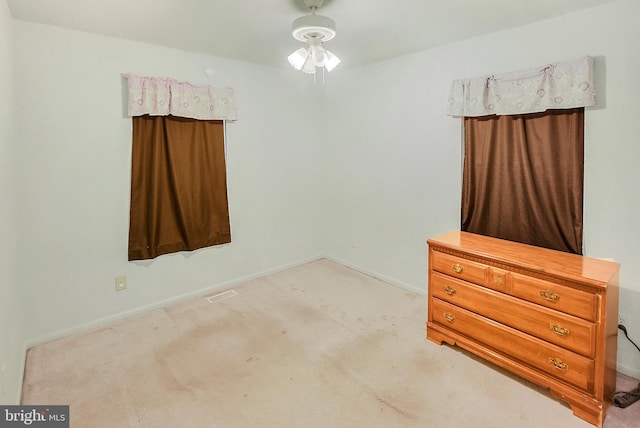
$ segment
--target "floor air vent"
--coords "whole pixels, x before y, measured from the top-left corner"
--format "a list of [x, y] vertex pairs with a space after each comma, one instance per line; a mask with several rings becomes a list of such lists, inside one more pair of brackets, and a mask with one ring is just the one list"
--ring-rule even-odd
[[228, 299], [237, 295], [239, 294], [234, 290], [227, 290], [227, 291], [210, 296], [206, 298], [210, 303], [213, 303]]

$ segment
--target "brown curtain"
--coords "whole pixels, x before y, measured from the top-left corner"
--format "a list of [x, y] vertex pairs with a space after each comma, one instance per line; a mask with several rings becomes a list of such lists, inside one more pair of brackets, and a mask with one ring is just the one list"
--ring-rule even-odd
[[222, 121], [205, 121], [169, 116], [133, 116], [131, 197], [128, 260], [151, 259], [163, 254], [196, 249], [231, 242], [231, 237], [228, 210], [224, 148], [224, 125]]
[[550, 110], [543, 113], [520, 115], [489, 116], [464, 118], [465, 134], [465, 149], [461, 219], [461, 229], [466, 231], [578, 254], [582, 254], [584, 157], [584, 108], [563, 110]]

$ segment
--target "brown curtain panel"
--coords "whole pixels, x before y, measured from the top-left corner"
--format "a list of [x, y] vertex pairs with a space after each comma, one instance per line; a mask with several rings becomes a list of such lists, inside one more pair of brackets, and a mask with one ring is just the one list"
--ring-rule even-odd
[[131, 196], [128, 256], [129, 260], [151, 259], [163, 254], [196, 249], [231, 242], [228, 208], [224, 146], [224, 125], [222, 121], [205, 121], [169, 116], [146, 116], [133, 117]]
[[461, 229], [466, 231], [582, 255], [584, 158], [584, 108], [564, 110], [550, 110], [543, 113], [516, 115], [473, 117], [464, 118], [465, 136], [465, 148], [461, 218]]

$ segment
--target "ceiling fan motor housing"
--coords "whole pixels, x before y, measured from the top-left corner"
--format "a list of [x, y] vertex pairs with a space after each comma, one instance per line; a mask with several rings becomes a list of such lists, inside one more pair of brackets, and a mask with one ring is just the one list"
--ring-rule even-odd
[[335, 25], [335, 21], [328, 17], [314, 14], [312, 15], [303, 16], [293, 21], [292, 28], [292, 34], [295, 39], [305, 42], [318, 39], [324, 42], [328, 41], [334, 38], [336, 34]]

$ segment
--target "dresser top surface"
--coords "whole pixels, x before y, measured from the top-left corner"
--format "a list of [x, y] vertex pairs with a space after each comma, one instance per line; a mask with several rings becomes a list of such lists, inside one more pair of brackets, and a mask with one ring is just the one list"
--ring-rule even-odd
[[448, 233], [428, 239], [427, 243], [433, 247], [443, 247], [464, 252], [486, 258], [509, 265], [514, 265], [534, 271], [577, 280], [588, 280], [594, 284], [604, 286], [612, 280], [617, 280], [620, 266], [618, 263], [605, 260], [592, 258], [564, 252], [466, 232], [460, 231], [453, 231]]

